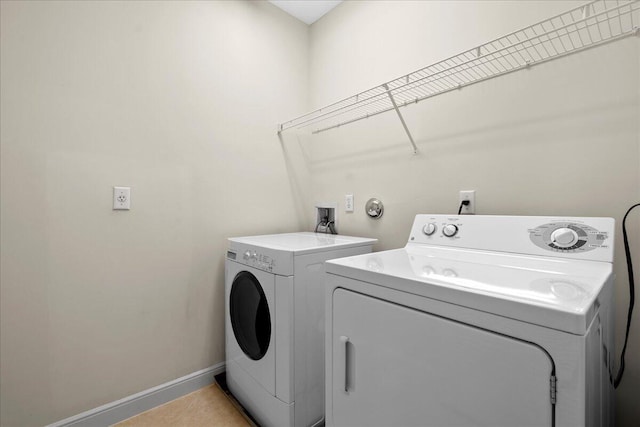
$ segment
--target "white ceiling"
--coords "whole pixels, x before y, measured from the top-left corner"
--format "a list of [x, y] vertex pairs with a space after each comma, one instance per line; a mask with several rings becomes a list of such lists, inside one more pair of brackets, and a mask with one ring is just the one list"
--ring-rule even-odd
[[316, 21], [332, 9], [342, 2], [342, 0], [268, 0], [273, 4], [293, 16], [309, 25]]

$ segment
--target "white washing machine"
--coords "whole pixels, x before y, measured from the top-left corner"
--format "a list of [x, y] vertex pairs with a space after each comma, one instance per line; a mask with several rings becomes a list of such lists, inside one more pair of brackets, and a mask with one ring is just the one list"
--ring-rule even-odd
[[371, 252], [375, 239], [313, 233], [291, 233], [237, 238], [230, 238], [225, 267], [225, 285], [226, 379], [231, 392], [254, 418], [263, 426], [309, 426], [321, 422], [324, 417], [324, 262], [329, 259], [367, 253]]
[[326, 421], [329, 426], [559, 426], [613, 426], [613, 268], [614, 220], [609, 218], [586, 218], [417, 215], [405, 248], [328, 261], [326, 267], [328, 279], [326, 317]]

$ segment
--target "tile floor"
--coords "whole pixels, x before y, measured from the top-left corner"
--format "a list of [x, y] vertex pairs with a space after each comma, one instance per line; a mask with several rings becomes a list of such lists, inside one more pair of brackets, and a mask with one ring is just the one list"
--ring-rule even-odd
[[177, 399], [128, 419], [117, 424], [112, 427], [167, 427], [172, 426], [194, 427], [205, 426], [228, 427], [249, 427], [253, 425], [233, 404], [217, 384], [213, 384]]

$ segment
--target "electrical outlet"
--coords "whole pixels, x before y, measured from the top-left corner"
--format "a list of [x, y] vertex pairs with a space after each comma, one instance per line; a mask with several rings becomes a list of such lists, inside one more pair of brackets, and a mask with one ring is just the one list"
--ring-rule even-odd
[[130, 210], [130, 187], [113, 187], [113, 210]]
[[458, 207], [465, 200], [469, 201], [469, 205], [463, 206], [462, 205], [461, 214], [475, 214], [476, 208], [475, 194], [475, 190], [469, 190], [465, 191], [459, 191], [459, 202]]
[[354, 198], [353, 194], [349, 194], [345, 195], [345, 212], [354, 212]]

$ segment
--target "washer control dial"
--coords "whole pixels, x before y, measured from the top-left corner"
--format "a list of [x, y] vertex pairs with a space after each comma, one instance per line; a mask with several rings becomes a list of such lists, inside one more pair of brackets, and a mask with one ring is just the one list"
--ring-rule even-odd
[[243, 258], [245, 261], [249, 259], [251, 255], [251, 252], [248, 250], [244, 252], [243, 257]]
[[443, 230], [443, 234], [447, 237], [452, 237], [456, 235], [458, 231], [458, 227], [456, 225], [452, 224], [448, 224], [444, 226]]
[[572, 246], [578, 241], [578, 234], [570, 228], [563, 227], [557, 229], [552, 232], [550, 238], [552, 243], [561, 248], [564, 248]]
[[435, 233], [435, 232], [437, 229], [437, 227], [435, 223], [429, 223], [425, 225], [422, 230], [425, 235], [430, 236]]

